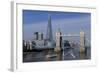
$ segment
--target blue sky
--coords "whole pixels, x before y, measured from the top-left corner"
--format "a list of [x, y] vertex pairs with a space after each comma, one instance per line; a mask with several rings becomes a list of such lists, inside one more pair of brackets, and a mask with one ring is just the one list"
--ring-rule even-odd
[[52, 16], [51, 17], [51, 20], [53, 32], [53, 36], [55, 36], [55, 32], [58, 30], [56, 29], [60, 27], [60, 28], [63, 34], [67, 34], [72, 33], [79, 34], [80, 30], [83, 30], [85, 33], [87, 38], [90, 40], [91, 32], [91, 15], [90, 13], [86, 13], [72, 12], [64, 12], [48, 11], [44, 11], [28, 10], [23, 10], [23, 39], [26, 40], [31, 40], [33, 37], [33, 33], [37, 31], [40, 32], [42, 32], [44, 34], [44, 38], [46, 35], [48, 20], [48, 15]]

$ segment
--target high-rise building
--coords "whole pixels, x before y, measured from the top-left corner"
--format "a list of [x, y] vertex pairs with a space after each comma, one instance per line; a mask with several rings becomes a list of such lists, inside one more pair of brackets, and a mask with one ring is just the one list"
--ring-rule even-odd
[[48, 19], [48, 23], [47, 30], [46, 39], [50, 41], [54, 40], [53, 39], [52, 30], [51, 20], [51, 16], [49, 14]]
[[35, 32], [34, 35], [34, 40], [43, 40], [43, 33], [37, 32]]
[[38, 36], [38, 40], [43, 40], [43, 33], [40, 33], [39, 31]]
[[47, 28], [46, 41], [46, 46], [49, 46], [47, 47], [52, 48], [54, 44], [53, 36], [52, 31], [51, 18], [50, 14], [49, 16], [48, 14], [48, 23]]
[[38, 32], [35, 32], [34, 35], [34, 40], [38, 40]]

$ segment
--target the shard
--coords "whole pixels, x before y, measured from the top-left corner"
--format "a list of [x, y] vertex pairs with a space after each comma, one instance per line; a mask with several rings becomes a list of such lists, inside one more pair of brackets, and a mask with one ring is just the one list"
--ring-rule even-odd
[[48, 15], [48, 19], [47, 32], [46, 37], [48, 41], [52, 41], [53, 40], [52, 29], [51, 21], [51, 17], [52, 16]]

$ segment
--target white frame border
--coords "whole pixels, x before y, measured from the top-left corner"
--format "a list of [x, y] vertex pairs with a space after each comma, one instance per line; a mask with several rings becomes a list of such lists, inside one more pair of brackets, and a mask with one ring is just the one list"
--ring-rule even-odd
[[[12, 2], [11, 4], [12, 8], [11, 13], [12, 11], [12, 20], [11, 18], [12, 22], [11, 20], [12, 27], [11, 27], [13, 32], [12, 33], [12, 41], [11, 45], [12, 43], [11, 55], [12, 53], [11, 57], [12, 55], [11, 60], [11, 70], [16, 71], [21, 71], [30, 70], [37, 69], [35, 70], [41, 69], [39, 70], [48, 69], [60, 68], [73, 67], [87, 66], [91, 66], [96, 65], [96, 58], [97, 60], [96, 55], [97, 57], [96, 52], [97, 52], [95, 47], [95, 37], [92, 35], [95, 35], [96, 27], [96, 8], [92, 7], [88, 8], [90, 7], [87, 8], [87, 7], [68, 6], [52, 5], [44, 5], [40, 4], [28, 3], [24, 3]], [[91, 27], [92, 25], [91, 30], [92, 28], [91, 33], [92, 31], [91, 36], [92, 43], [91, 41], [92, 48], [94, 48], [95, 48], [95, 50], [93, 49], [92, 51], [91, 58], [93, 59], [89, 60], [82, 60], [80, 63], [80, 60], [66, 61], [58, 62], [60, 61], [54, 62], [41, 62], [35, 63], [37, 62], [32, 63], [34, 62], [30, 63], [24, 63], [23, 65], [22, 61], [22, 57], [19, 55], [22, 55], [22, 52], [21, 47], [23, 47], [19, 44], [23, 43], [20, 41], [22, 41], [22, 37], [21, 39], [20, 37], [22, 33], [21, 30], [22, 32], [22, 15], [20, 14], [22, 14], [21, 10], [23, 9], [27, 9], [31, 10], [29, 9], [38, 10], [48, 10], [53, 11], [51, 10], [55, 11], [55, 9], [59, 11], [60, 8], [60, 11], [66, 11], [64, 12], [68, 11], [81, 12], [91, 12], [92, 16], [91, 14]], [[49, 65], [48, 66], [48, 67], [45, 66]], [[66, 10], [64, 9], [67, 8]], [[62, 64], [63, 62], [63, 66]], [[58, 65], [59, 63], [59, 67]]]

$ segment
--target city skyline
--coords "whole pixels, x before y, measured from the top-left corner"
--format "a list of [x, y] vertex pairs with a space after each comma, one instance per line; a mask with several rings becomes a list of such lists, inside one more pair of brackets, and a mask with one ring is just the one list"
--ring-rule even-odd
[[81, 13], [77, 12], [79, 13], [73, 12], [60, 12], [48, 11], [44, 11], [28, 10], [23, 10], [23, 39], [26, 40], [31, 40], [33, 37], [33, 33], [36, 32], [42, 32], [46, 38], [47, 27], [48, 21], [48, 15], [52, 16], [51, 17], [51, 21], [53, 34], [53, 39], [55, 35], [55, 33], [57, 30], [57, 28], [60, 28], [62, 33], [66, 34], [70, 33], [74, 33], [79, 34], [80, 30], [82, 29], [85, 33], [86, 34], [88, 39], [91, 40], [90, 35], [91, 37], [91, 14], [89, 13]]

